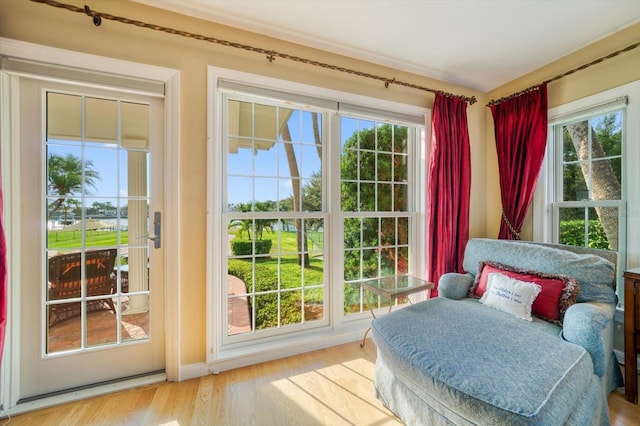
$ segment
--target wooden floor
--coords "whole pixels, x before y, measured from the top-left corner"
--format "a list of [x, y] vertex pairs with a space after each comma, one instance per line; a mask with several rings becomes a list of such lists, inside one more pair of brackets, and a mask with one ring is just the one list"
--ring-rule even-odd
[[[365, 425], [369, 426], [400, 425], [399, 421], [373, 397], [375, 347], [370, 338], [364, 350], [356, 342], [297, 356], [182, 382], [152, 385], [46, 409], [0, 421], [0, 426], [35, 425], [158, 425], [170, 426], [199, 425], [289, 425], [304, 426], [327, 425]], [[617, 390], [609, 397], [612, 425], [640, 425], [640, 406], [626, 402], [623, 392]]]

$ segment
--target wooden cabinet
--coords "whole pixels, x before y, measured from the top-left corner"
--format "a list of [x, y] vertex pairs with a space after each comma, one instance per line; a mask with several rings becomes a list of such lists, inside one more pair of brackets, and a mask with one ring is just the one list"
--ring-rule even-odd
[[624, 318], [624, 336], [625, 358], [625, 395], [627, 400], [636, 404], [638, 399], [637, 376], [638, 378], [637, 363], [637, 355], [640, 350], [640, 268], [635, 268], [624, 272], [624, 303], [625, 307]]

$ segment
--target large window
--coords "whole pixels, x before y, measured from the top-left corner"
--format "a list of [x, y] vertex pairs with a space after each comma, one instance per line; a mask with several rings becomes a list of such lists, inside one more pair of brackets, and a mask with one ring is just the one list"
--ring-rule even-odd
[[623, 297], [622, 274], [626, 268], [635, 266], [640, 259], [640, 248], [637, 239], [640, 229], [636, 219], [640, 206], [638, 198], [640, 190], [633, 182], [637, 181], [640, 171], [632, 160], [640, 153], [637, 142], [640, 130], [634, 119], [640, 112], [632, 101], [640, 97], [640, 87], [636, 82], [612, 90], [551, 109], [549, 113], [549, 141], [543, 170], [534, 201], [534, 239], [544, 241], [616, 251], [618, 255], [617, 295], [621, 304]]
[[210, 194], [220, 200], [220, 213], [216, 214], [222, 258], [216, 259], [220, 266], [212, 285], [219, 285], [214, 309], [223, 312], [217, 325], [218, 349], [226, 346], [247, 348], [247, 342], [282, 341], [282, 335], [296, 336], [298, 332], [325, 332], [342, 323], [371, 319], [369, 310], [383, 307], [385, 301], [361, 291], [359, 282], [366, 279], [393, 275], [420, 274], [415, 259], [424, 258], [420, 245], [416, 247], [417, 174], [424, 171], [421, 147], [424, 117], [338, 103], [338, 101], [243, 85], [225, 80], [218, 87], [221, 168], [212, 171], [214, 181], [220, 182], [220, 193]]

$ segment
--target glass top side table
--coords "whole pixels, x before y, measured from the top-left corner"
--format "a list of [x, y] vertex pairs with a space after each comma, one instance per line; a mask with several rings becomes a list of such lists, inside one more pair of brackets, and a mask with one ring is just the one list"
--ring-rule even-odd
[[[364, 280], [360, 282], [361, 288], [372, 292], [389, 300], [390, 304], [388, 312], [390, 312], [397, 299], [421, 291], [425, 291], [434, 287], [433, 283], [408, 275], [398, 275], [379, 278]], [[367, 336], [372, 327], [369, 327], [364, 334], [363, 339], [360, 345], [361, 347], [365, 346]], [[377, 318], [371, 306], [370, 311], [374, 319]]]

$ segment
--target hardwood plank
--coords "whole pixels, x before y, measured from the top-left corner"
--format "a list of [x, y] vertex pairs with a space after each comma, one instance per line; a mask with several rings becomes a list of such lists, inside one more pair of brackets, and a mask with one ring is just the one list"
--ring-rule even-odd
[[172, 416], [171, 413], [167, 414], [167, 407], [170, 407], [169, 400], [171, 393], [173, 382], [168, 382], [160, 384], [145, 386], [148, 388], [153, 388], [155, 392], [152, 400], [149, 406], [140, 408], [147, 409], [142, 424], [144, 425], [169, 424]]
[[197, 393], [195, 400], [195, 405], [191, 422], [191, 425], [200, 425], [204, 426], [214, 424], [214, 413], [213, 409], [215, 406], [215, 387], [212, 379], [209, 377], [200, 380]]
[[608, 397], [608, 402], [610, 413], [611, 426], [635, 426], [640, 424], [640, 405], [631, 403], [625, 399], [624, 389], [617, 389]]
[[[150, 385], [49, 408], [11, 418], [9, 426], [30, 425], [172, 425], [303, 425], [307, 426], [326, 425], [402, 425], [374, 396], [373, 381], [376, 349], [370, 338], [365, 348], [360, 348], [359, 341], [283, 359], [220, 373], [178, 383], [172, 382]], [[608, 400], [611, 416], [611, 424], [615, 426], [628, 426], [640, 424], [640, 406], [626, 401], [623, 388], [612, 393]], [[6, 421], [0, 420], [0, 426], [5, 426]]]

